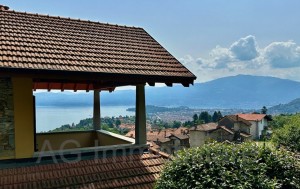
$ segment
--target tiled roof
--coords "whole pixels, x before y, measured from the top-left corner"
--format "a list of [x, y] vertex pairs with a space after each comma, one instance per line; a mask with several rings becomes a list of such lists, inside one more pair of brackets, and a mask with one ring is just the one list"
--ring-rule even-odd
[[176, 129], [173, 134], [177, 135], [182, 134], [188, 134], [189, 133], [189, 129], [184, 127], [180, 127]]
[[204, 124], [198, 125], [194, 127], [192, 127], [191, 126], [190, 131], [195, 131], [193, 130], [202, 131], [208, 131], [215, 130], [217, 128], [217, 124], [215, 123], [208, 123]]
[[267, 116], [265, 115], [267, 114], [237, 114], [238, 116], [246, 120], [251, 121], [260, 121]]
[[159, 78], [163, 81], [169, 79], [171, 83], [191, 83], [197, 78], [165, 49], [142, 28], [114, 25], [82, 20], [19, 12], [0, 9], [0, 22], [1, 28], [0, 39], [0, 68], [6, 70], [30, 70], [33, 74], [36, 71], [61, 71], [69, 73], [74, 72], [104, 74], [124, 74], [121, 76], [139, 76], [142, 80], [146, 75], [151, 82], [158, 82]]
[[217, 130], [218, 129], [222, 129], [227, 132], [231, 134], [234, 134], [234, 131], [229, 129], [225, 126], [218, 126]]
[[248, 126], [249, 126], [253, 125], [248, 121], [237, 115], [227, 115], [221, 119], [227, 118], [234, 122], [241, 122]]
[[[148, 131], [146, 135], [147, 135], [147, 140], [150, 141], [155, 141], [166, 142], [170, 141], [169, 137], [172, 135], [178, 138], [179, 139], [185, 139], [189, 138], [188, 135], [186, 135], [188, 132], [188, 128], [181, 127], [177, 129], [170, 128], [166, 129], [165, 129], [158, 131], [152, 130]], [[129, 131], [125, 136], [133, 138], [135, 138], [135, 131], [133, 130], [131, 131]]]
[[181, 140], [188, 139], [189, 139], [189, 136], [188, 135], [180, 134], [170, 134], [173, 136]]
[[240, 132], [240, 135], [246, 138], [253, 136], [252, 135], [248, 133], [244, 132]]
[[160, 155], [148, 154], [139, 154], [135, 155], [122, 156], [111, 158], [87, 160], [71, 163], [63, 163], [40, 165], [6, 169], [0, 169], [0, 188], [25, 188], [29, 189], [44, 188], [88, 188], [92, 189], [97, 188], [144, 188], [142, 189], [153, 188], [156, 179], [158, 178], [166, 159]]

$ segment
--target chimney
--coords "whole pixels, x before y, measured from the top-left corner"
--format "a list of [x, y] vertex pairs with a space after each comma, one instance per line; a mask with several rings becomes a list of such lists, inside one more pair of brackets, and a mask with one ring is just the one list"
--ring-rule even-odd
[[0, 5], [0, 10], [3, 11], [9, 10], [9, 7], [4, 5]]

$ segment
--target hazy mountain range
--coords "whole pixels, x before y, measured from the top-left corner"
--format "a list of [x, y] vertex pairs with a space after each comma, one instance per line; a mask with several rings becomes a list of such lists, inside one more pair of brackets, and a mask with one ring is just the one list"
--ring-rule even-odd
[[272, 107], [268, 109], [268, 113], [273, 114], [290, 114], [299, 113], [300, 111], [300, 98], [298, 98], [288, 103], [284, 104], [280, 104]]
[[[146, 87], [146, 102], [148, 105], [167, 106], [185, 106], [201, 108], [231, 108], [254, 109], [259, 109], [263, 106], [271, 107], [280, 104], [284, 104], [300, 97], [300, 82], [272, 77], [255, 76], [245, 75], [234, 76], [226, 77], [203, 83], [197, 83], [193, 86], [186, 88], [180, 85], [176, 85], [172, 87]], [[92, 104], [93, 93], [79, 93], [63, 92], [55, 93], [44, 92], [40, 93], [35, 93], [37, 106], [91, 106]], [[111, 93], [105, 92], [101, 92], [101, 105], [108, 105], [112, 106], [117, 105], [134, 106], [135, 102], [135, 90], [118, 90]]]

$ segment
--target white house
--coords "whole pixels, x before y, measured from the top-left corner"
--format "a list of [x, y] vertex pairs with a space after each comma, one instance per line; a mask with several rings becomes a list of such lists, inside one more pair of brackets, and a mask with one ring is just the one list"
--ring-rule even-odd
[[261, 137], [263, 129], [268, 126], [268, 121], [271, 121], [271, 119], [268, 115], [264, 114], [237, 114], [238, 116], [239, 117], [244, 119], [245, 120], [249, 121], [251, 124], [250, 130], [250, 134], [251, 134], [253, 139], [259, 139]]

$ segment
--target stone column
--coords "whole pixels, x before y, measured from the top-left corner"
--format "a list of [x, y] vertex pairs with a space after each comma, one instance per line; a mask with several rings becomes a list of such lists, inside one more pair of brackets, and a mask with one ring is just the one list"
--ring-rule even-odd
[[146, 118], [145, 99], [145, 85], [143, 84], [141, 85], [137, 85], [136, 88], [136, 110], [135, 117], [136, 115], [135, 124], [135, 144], [146, 144]]
[[14, 117], [14, 112], [13, 95], [13, 91], [11, 78], [0, 78], [0, 159], [11, 159], [15, 158], [15, 142], [14, 138], [15, 138]]
[[100, 130], [101, 128], [100, 107], [100, 90], [94, 90], [94, 95], [93, 112], [93, 126], [94, 130]]

